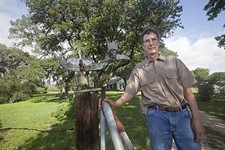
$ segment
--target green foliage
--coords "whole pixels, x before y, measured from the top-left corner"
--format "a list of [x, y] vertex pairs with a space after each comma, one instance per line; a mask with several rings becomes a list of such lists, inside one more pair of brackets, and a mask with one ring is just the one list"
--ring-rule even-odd
[[206, 112], [211, 115], [215, 116], [221, 119], [225, 120], [225, 94], [220, 94], [222, 95], [215, 95], [211, 101], [204, 101], [197, 99], [198, 105], [201, 111], [202, 110]]
[[0, 45], [0, 62], [1, 62], [0, 66], [1, 70], [0, 75], [0, 101], [1, 103], [14, 102], [25, 100], [31, 96], [32, 94], [37, 93], [37, 87], [45, 88], [44, 87], [44, 85], [43, 80], [45, 76], [45, 72], [40, 66], [40, 61], [35, 58], [37, 57], [32, 56], [27, 53], [22, 51], [22, 50], [15, 48], [9, 48], [4, 45]]
[[14, 95], [10, 98], [10, 102], [12, 103], [21, 101], [25, 100], [29, 98], [29, 95], [24, 93], [23, 91], [16, 91], [12, 94]]
[[[59, 0], [55, 1], [47, 0], [24, 0], [25, 3], [29, 10], [29, 15], [24, 16], [20, 19], [11, 22], [10, 37], [20, 39], [21, 45], [32, 45], [34, 51], [43, 58], [46, 57], [55, 59], [55, 63], [62, 57], [78, 57], [78, 49], [82, 49], [82, 57], [86, 57], [96, 62], [102, 61], [105, 57], [107, 50], [106, 40], [116, 40], [119, 44], [119, 48], [118, 53], [127, 55], [132, 59], [129, 61], [124, 61], [113, 63], [105, 70], [99, 72], [99, 76], [94, 76], [95, 80], [104, 74], [109, 76], [123, 75], [123, 78], [127, 78], [129, 72], [135, 63], [144, 58], [143, 51], [139, 44], [139, 36], [143, 29], [149, 26], [156, 27], [159, 31], [162, 38], [172, 34], [174, 29], [182, 26], [179, 18], [182, 10], [182, 6], [179, 6], [179, 0], [164, 1], [166, 0], [152, 1], [146, 0], [140, 1], [132, 0], [128, 1], [114, 0], [116, 1], [108, 0], [101, 1], [91, 0], [87, 1], [69, 0]], [[61, 69], [59, 65], [56, 67], [45, 65], [48, 75], [53, 75], [59, 84], [61, 79], [67, 80], [60, 83], [67, 84], [67, 82], [71, 82], [70, 74]]]
[[201, 83], [201, 82], [209, 79], [210, 77], [209, 73], [209, 69], [201, 68], [197, 68], [193, 71], [192, 72], [192, 73], [196, 80]]
[[214, 90], [216, 94], [220, 94], [225, 93], [225, 72], [216, 72], [217, 73], [213, 73], [211, 76], [211, 81], [214, 85], [215, 90]]
[[[218, 46], [220, 47], [224, 47], [225, 50], [225, 34], [224, 34], [216, 37], [215, 38], [218, 42]], [[223, 27], [225, 28], [225, 23]]]
[[215, 72], [217, 73], [213, 73], [211, 76], [212, 80], [219, 81], [225, 81], [225, 72]]
[[204, 10], [207, 11], [208, 20], [214, 20], [214, 17], [215, 19], [218, 15], [219, 14], [223, 11], [225, 10], [225, 4], [223, 0], [209, 0], [209, 2], [205, 5]]
[[212, 83], [208, 80], [209, 81], [205, 80], [207, 81], [201, 82], [201, 84], [198, 84], [198, 98], [201, 100], [205, 101], [209, 101], [213, 98], [214, 94], [214, 87]]
[[191, 72], [196, 79], [198, 81], [196, 85], [198, 89], [198, 97], [202, 100], [208, 101], [212, 99], [216, 94], [220, 94], [224, 92], [225, 88], [225, 73], [223, 72], [214, 73], [210, 75], [209, 74], [209, 70], [207, 69], [202, 68], [198, 68]]
[[22, 81], [13, 75], [7, 75], [5, 76], [0, 78], [0, 97], [1, 103], [13, 102], [17, 102], [25, 100], [37, 92], [37, 88], [35, 84], [31, 82], [20, 82]]
[[5, 74], [11, 70], [14, 69], [19, 66], [26, 65], [27, 65], [27, 61], [28, 61], [30, 56], [29, 53], [24, 52], [17, 48], [9, 48], [6, 46], [2, 44], [0, 44], [0, 76], [4, 76], [4, 74]]
[[57, 109], [57, 111], [56, 112], [52, 112], [51, 115], [53, 117], [57, 118], [62, 119], [66, 117], [66, 113], [68, 106], [62, 105], [60, 105]]
[[59, 92], [59, 88], [57, 88], [55, 84], [47, 84], [45, 85], [47, 89], [45, 89], [49, 92]]
[[192, 71], [192, 73], [193, 75], [197, 81], [196, 85], [198, 89], [198, 98], [202, 100], [208, 101], [211, 100], [211, 99], [214, 94], [214, 88], [212, 82], [208, 79], [210, 78], [209, 71], [208, 69], [202, 68], [198, 68]]
[[[225, 10], [225, 4], [224, 0], [209, 0], [209, 2], [205, 5], [204, 10], [208, 12], [206, 14], [208, 17], [209, 22], [210, 20], [214, 20], [221, 12]], [[218, 46], [221, 47], [223, 47], [225, 50], [225, 34], [223, 34], [214, 38], [218, 41]], [[225, 29], [225, 24], [223, 26]]]

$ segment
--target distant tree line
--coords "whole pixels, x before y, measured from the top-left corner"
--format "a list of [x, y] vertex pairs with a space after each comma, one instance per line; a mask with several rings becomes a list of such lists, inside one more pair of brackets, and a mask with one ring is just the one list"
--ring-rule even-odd
[[[67, 98], [69, 90], [73, 89], [74, 72], [66, 70], [59, 64], [59, 60], [63, 57], [67, 58], [78, 57], [78, 50], [82, 50], [82, 57], [92, 59], [95, 63], [104, 59], [107, 51], [106, 40], [114, 40], [118, 42], [118, 53], [126, 55], [130, 57], [130, 61], [124, 61], [112, 63], [104, 70], [98, 72], [92, 73], [96, 87], [100, 86], [113, 76], [120, 76], [126, 81], [131, 70], [137, 62], [141, 61], [145, 56], [139, 42], [139, 36], [144, 29], [150, 26], [155, 28], [159, 31], [162, 38], [160, 49], [162, 54], [178, 56], [175, 52], [166, 48], [162, 39], [171, 36], [176, 28], [183, 28], [180, 18], [182, 7], [179, 0], [170, 0], [172, 1], [162, 0], [155, 1], [143, 0], [139, 1], [133, 0], [91, 0], [87, 1], [67, 0], [22, 0], [26, 5], [30, 13], [22, 18], [11, 22], [10, 34], [9, 38], [17, 39], [14, 47], [7, 47], [1, 43], [0, 48], [0, 103], [11, 102], [15, 102], [23, 100], [38, 92], [46, 92], [46, 88], [45, 83], [52, 80], [61, 91], [61, 98]], [[21, 50], [24, 47], [29, 47], [32, 52], [30, 54]], [[222, 11], [225, 7], [219, 7]], [[208, 8], [215, 6], [209, 5]]]
[[208, 101], [212, 100], [212, 98], [216, 95], [221, 94], [225, 94], [225, 72], [217, 72], [210, 75], [209, 73], [209, 69], [203, 68], [198, 68], [192, 71], [192, 72], [197, 81], [196, 86], [198, 90], [198, 98], [204, 101]]

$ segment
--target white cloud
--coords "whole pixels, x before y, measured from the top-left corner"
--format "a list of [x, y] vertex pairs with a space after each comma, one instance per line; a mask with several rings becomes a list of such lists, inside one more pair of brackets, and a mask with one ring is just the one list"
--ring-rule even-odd
[[191, 40], [187, 37], [176, 37], [178, 38], [173, 38], [165, 40], [165, 43], [166, 47], [173, 51], [177, 52], [178, 56], [187, 66], [190, 70], [193, 70], [199, 67], [200, 68], [206, 68], [210, 70], [210, 73], [219, 72], [225, 72], [225, 50], [217, 46], [218, 42], [213, 38], [215, 37], [203, 37], [199, 39], [195, 42], [191, 44]]
[[2, 43], [8, 46], [12, 46], [12, 41], [8, 39], [9, 31], [8, 33], [10, 26], [11, 28], [10, 22], [11, 20], [15, 20], [16, 19], [21, 18], [21, 16], [26, 14], [28, 13], [24, 3], [20, 2], [20, 0], [1, 0], [0, 3], [0, 22], [1, 26], [0, 31], [0, 43]]
[[7, 15], [1, 13], [0, 15], [1, 21], [0, 36], [1, 34], [0, 39], [0, 43], [6, 44], [8, 47], [10, 44], [10, 40], [6, 37], [8, 36], [8, 32], [10, 25], [9, 20], [10, 22], [9, 16], [5, 16]]
[[[215, 27], [211, 30], [207, 30], [203, 31], [199, 29], [200, 34], [196, 34], [196, 30], [188, 30], [189, 34], [184, 32], [183, 30], [178, 34], [186, 36], [167, 39], [165, 41], [166, 47], [178, 53], [179, 57], [187, 66], [190, 70], [194, 70], [198, 67], [205, 68], [209, 69], [211, 73], [216, 72], [225, 72], [225, 50], [217, 47], [217, 41], [212, 37], [207, 37], [208, 33], [219, 34], [213, 30]], [[0, 0], [0, 22], [1, 26], [0, 31], [0, 42], [8, 46], [11, 46], [12, 41], [7, 38], [9, 34], [8, 31], [10, 27], [10, 20], [14, 20], [19, 18], [23, 15], [28, 13], [28, 12], [24, 4], [19, 0]], [[187, 37], [185, 34], [192, 35]], [[218, 31], [219, 30], [221, 31], [222, 26]], [[195, 40], [195, 42], [192, 41]]]

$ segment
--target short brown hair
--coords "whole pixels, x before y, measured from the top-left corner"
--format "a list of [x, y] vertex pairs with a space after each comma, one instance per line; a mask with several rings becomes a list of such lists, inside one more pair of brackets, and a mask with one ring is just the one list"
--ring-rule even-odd
[[160, 40], [160, 36], [157, 30], [151, 27], [149, 27], [145, 29], [142, 33], [140, 38], [140, 42], [143, 43], [143, 39], [144, 35], [152, 33], [155, 33], [157, 37], [158, 40]]

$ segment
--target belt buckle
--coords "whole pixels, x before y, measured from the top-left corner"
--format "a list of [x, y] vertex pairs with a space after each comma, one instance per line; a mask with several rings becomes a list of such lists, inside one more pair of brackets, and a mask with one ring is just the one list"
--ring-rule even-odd
[[172, 107], [168, 107], [168, 111], [173, 112], [177, 112], [177, 111], [181, 110], [181, 108], [176, 106], [170, 106]]

